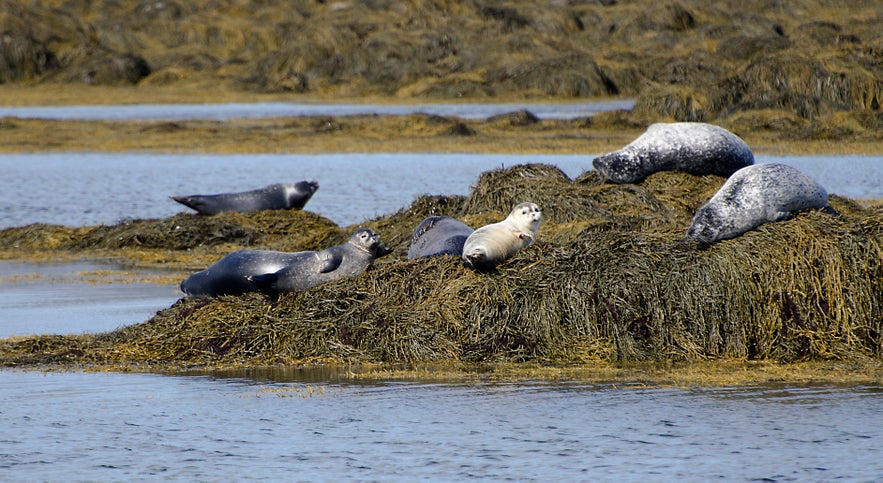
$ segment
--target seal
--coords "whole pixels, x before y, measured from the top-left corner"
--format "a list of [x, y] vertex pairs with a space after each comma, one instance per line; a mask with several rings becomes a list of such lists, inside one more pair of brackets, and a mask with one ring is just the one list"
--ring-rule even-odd
[[535, 203], [524, 202], [515, 206], [505, 220], [478, 228], [467, 239], [463, 248], [462, 259], [465, 265], [475, 269], [485, 270], [493, 268], [515, 254], [518, 250], [531, 244], [535, 239], [542, 217], [540, 209]]
[[680, 171], [696, 175], [714, 174], [726, 177], [740, 169], [755, 163], [753, 153], [743, 140], [729, 131], [714, 125], [697, 122], [678, 122], [676, 123], [656, 123], [649, 126], [646, 132], [624, 147], [596, 158], [592, 162], [594, 169], [606, 179], [614, 183], [635, 183], [658, 171]]
[[305, 290], [314, 286], [346, 276], [358, 275], [373, 264], [373, 260], [391, 252], [382, 242], [376, 233], [369, 229], [360, 229], [355, 231], [346, 243], [320, 251], [284, 252], [260, 250], [241, 250], [230, 253], [204, 270], [193, 274], [181, 283], [180, 288], [186, 295], [194, 297], [216, 297], [222, 295], [236, 295], [248, 292], [262, 291], [270, 293], [286, 290]]
[[422, 220], [415, 230], [411, 238], [408, 254], [408, 259], [426, 258], [450, 254], [458, 257], [462, 255], [464, 245], [466, 240], [474, 231], [471, 227], [451, 217], [445, 216], [431, 216]]
[[299, 252], [303, 255], [283, 268], [271, 273], [250, 275], [245, 278], [266, 294], [275, 296], [282, 292], [292, 292], [303, 291], [342, 278], [360, 275], [373, 265], [374, 260], [388, 254], [392, 251], [385, 246], [377, 233], [370, 229], [360, 228], [354, 232], [347, 242], [318, 252]]
[[231, 211], [240, 212], [261, 210], [302, 209], [319, 187], [318, 182], [311, 180], [294, 183], [280, 184], [273, 184], [260, 189], [242, 192], [207, 195], [170, 196], [171, 199], [197, 211], [201, 215], [213, 215], [218, 213]]
[[784, 220], [792, 217], [796, 212], [812, 209], [824, 209], [831, 213], [835, 213], [828, 205], [827, 190], [810, 177], [793, 167], [776, 163], [768, 163], [749, 166], [736, 171], [722, 186], [708, 202], [696, 211], [686, 236], [702, 244], [710, 244], [717, 241], [736, 237], [765, 223]]
[[257, 291], [255, 285], [247, 280], [248, 276], [259, 274], [273, 273], [300, 259], [308, 257], [311, 252], [286, 252], [259, 250], [239, 250], [225, 256], [204, 270], [191, 275], [180, 284], [180, 288], [186, 295], [194, 297], [216, 297], [222, 295], [236, 295], [244, 293]]

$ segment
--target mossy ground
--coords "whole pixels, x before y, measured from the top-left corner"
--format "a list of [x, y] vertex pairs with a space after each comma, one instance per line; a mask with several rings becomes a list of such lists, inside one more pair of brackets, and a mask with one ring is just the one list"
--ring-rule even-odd
[[[883, 244], [883, 211], [878, 204], [868, 208], [836, 195], [830, 199], [839, 216], [809, 211], [785, 222], [768, 224], [735, 239], [702, 248], [683, 240], [693, 211], [724, 182], [721, 177], [658, 172], [637, 185], [608, 185], [591, 172], [572, 181], [555, 166], [523, 165], [484, 173], [468, 197], [420, 197], [407, 208], [364, 224], [378, 231], [394, 252], [365, 274], [273, 300], [259, 294], [213, 299], [183, 299], [146, 322], [104, 334], [77, 336], [41, 336], [3, 340], [0, 352], [5, 366], [73, 365], [245, 366], [319, 364], [541, 363], [557, 366], [692, 362], [714, 360], [794, 362], [807, 361], [879, 361], [883, 344]], [[121, 258], [140, 258], [144, 252], [201, 254], [206, 258], [217, 257], [236, 247], [250, 246], [293, 251], [340, 243], [350, 231], [308, 212], [259, 212], [208, 217], [181, 215], [166, 220], [145, 220], [104, 227], [60, 229], [41, 225], [0, 231], [6, 245], [39, 252], [44, 239], [52, 240], [51, 250], [103, 250]], [[455, 257], [408, 261], [405, 256], [411, 232], [424, 216], [447, 213], [475, 226], [504, 217], [513, 199], [535, 201], [545, 210], [538, 241], [489, 274], [469, 270]]]
[[[474, 2], [425, 1], [255, 2], [31, 2], [0, 0], [0, 25], [6, 38], [0, 47], [0, 105], [290, 101], [380, 102], [553, 101], [619, 96], [636, 99], [635, 108], [572, 121], [465, 120], [418, 115], [410, 116], [155, 122], [0, 120], [0, 151], [321, 152], [383, 151], [601, 153], [623, 147], [653, 121], [709, 121], [736, 132], [759, 154], [883, 153], [880, 2], [762, 1], [562, 2], [542, 8], [532, 1]], [[784, 374], [810, 364], [829, 364], [835, 374], [868, 374], [879, 383], [881, 348], [881, 205], [831, 197], [840, 217], [808, 212], [701, 251], [681, 240], [691, 214], [723, 180], [660, 173], [637, 185], [606, 186], [590, 175], [572, 181], [549, 166], [486, 173], [470, 197], [423, 197], [399, 212], [369, 222], [396, 251], [366, 275], [272, 301], [256, 295], [212, 300], [183, 300], [144, 323], [107, 334], [18, 338], [0, 341], [0, 360], [8, 367], [165, 367], [415, 363], [461, 364], [614, 368], [649, 362], [682, 375], [710, 360], [763, 365], [786, 362]], [[146, 267], [166, 266], [187, 274], [242, 246], [291, 250], [318, 249], [343, 240], [349, 231], [307, 211], [138, 220], [114, 226], [69, 228], [37, 225], [2, 230], [0, 258], [111, 258]], [[514, 201], [537, 201], [547, 216], [538, 241], [491, 275], [468, 271], [452, 258], [404, 261], [410, 231], [425, 215], [452, 215], [476, 226], [502, 218]]]

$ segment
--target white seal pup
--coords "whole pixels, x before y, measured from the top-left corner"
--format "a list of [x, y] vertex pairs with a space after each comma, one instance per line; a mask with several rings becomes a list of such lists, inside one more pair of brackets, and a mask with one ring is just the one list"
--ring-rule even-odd
[[675, 123], [656, 123], [649, 126], [646, 132], [624, 147], [596, 158], [592, 162], [594, 169], [606, 179], [615, 183], [635, 183], [658, 171], [681, 171], [696, 175], [713, 174], [727, 176], [744, 167], [754, 164], [754, 156], [747, 144], [739, 137], [727, 130], [714, 125], [697, 122], [679, 122]]
[[342, 278], [360, 275], [373, 265], [374, 260], [388, 254], [392, 251], [385, 246], [377, 233], [370, 229], [361, 228], [356, 230], [347, 242], [318, 252], [299, 252], [304, 255], [281, 269], [271, 273], [252, 275], [245, 277], [263, 292], [274, 296], [281, 292], [293, 292], [302, 291]]
[[318, 189], [320, 185], [314, 179], [295, 183], [273, 184], [260, 189], [242, 192], [207, 195], [173, 196], [169, 198], [195, 210], [202, 215], [212, 215], [222, 212], [241, 212], [261, 210], [302, 209]]
[[465, 265], [477, 269], [491, 269], [515, 254], [518, 250], [531, 244], [535, 240], [538, 228], [542, 218], [540, 209], [535, 203], [525, 202], [515, 206], [505, 220], [478, 228], [467, 239], [463, 247], [462, 259]]
[[466, 240], [474, 231], [471, 227], [451, 217], [443, 216], [431, 216], [422, 220], [413, 233], [408, 252], [408, 259], [426, 258], [448, 254], [458, 256], [462, 255], [464, 245]]
[[833, 212], [828, 206], [827, 190], [811, 178], [793, 167], [775, 163], [754, 165], [743, 168], [734, 173], [707, 203], [696, 211], [686, 235], [690, 239], [706, 244], [738, 236], [765, 223], [784, 220], [792, 217], [795, 212], [811, 209], [826, 209]]

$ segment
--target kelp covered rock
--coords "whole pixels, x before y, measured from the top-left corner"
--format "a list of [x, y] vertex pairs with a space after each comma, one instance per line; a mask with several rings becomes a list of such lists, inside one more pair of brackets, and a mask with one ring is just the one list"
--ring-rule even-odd
[[[364, 274], [272, 300], [257, 294], [196, 300], [184, 298], [146, 322], [96, 336], [49, 336], [9, 339], [0, 342], [0, 361], [6, 365], [53, 363], [261, 364], [319, 362], [537, 361], [561, 363], [596, 361], [659, 361], [731, 358], [784, 361], [880, 357], [883, 344], [883, 209], [865, 208], [845, 198], [831, 195], [830, 202], [840, 215], [804, 211], [791, 220], [767, 224], [738, 237], [701, 249], [683, 238], [693, 212], [723, 184], [723, 177], [658, 172], [636, 185], [607, 185], [589, 172], [572, 181], [552, 166], [530, 165], [485, 172], [469, 197], [423, 197], [399, 212], [366, 223], [397, 247], [395, 253]], [[406, 260], [408, 241], [416, 224], [425, 216], [444, 213], [478, 226], [477, 219], [498, 219], [502, 193], [543, 202], [552, 213], [539, 230], [538, 240], [488, 274], [467, 269], [456, 256]]]

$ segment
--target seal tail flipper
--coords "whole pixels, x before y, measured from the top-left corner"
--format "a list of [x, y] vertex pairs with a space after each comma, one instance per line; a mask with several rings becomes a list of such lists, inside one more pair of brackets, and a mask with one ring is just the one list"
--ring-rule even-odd
[[824, 212], [830, 215], [835, 216], [840, 216], [840, 213], [835, 210], [834, 208], [829, 205], [827, 205], [821, 210]]
[[170, 196], [171, 199], [188, 207], [194, 210], [199, 211], [199, 206], [200, 204], [197, 199], [191, 196]]
[[480, 251], [475, 251], [464, 255], [463, 258], [464, 265], [469, 267], [475, 269], [482, 267], [485, 263], [486, 257], [484, 253]]

